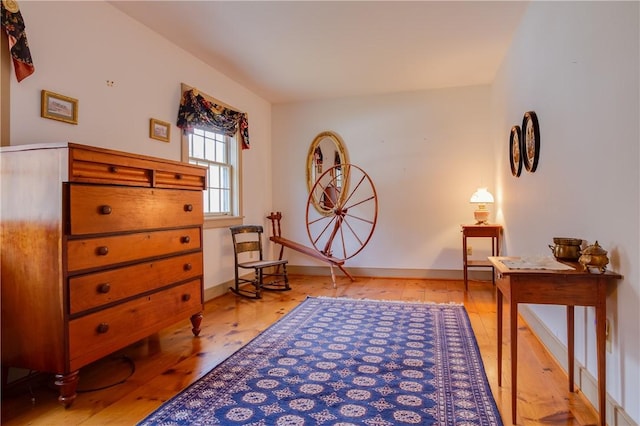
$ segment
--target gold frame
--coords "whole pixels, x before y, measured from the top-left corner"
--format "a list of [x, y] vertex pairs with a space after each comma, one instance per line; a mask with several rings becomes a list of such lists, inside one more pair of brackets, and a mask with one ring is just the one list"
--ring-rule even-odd
[[[311, 193], [318, 178], [322, 176], [322, 172], [327, 170], [332, 167], [328, 167], [322, 171], [316, 169], [314, 162], [314, 155], [316, 148], [320, 146], [322, 142], [328, 140], [332, 145], [339, 156], [342, 166], [349, 163], [348, 154], [344, 142], [337, 133], [330, 131], [323, 131], [316, 136], [311, 144], [307, 155], [306, 166], [306, 173], [308, 192]], [[321, 194], [314, 194], [310, 198], [316, 210], [321, 214], [326, 216], [332, 213], [332, 210], [322, 206], [320, 203], [320, 198]], [[348, 179], [342, 182], [341, 194], [343, 198], [348, 191]]]
[[[77, 125], [78, 123], [78, 100], [76, 99], [45, 90], [41, 90], [41, 117]], [[53, 104], [51, 103], [57, 100], [57, 103]]]
[[[167, 122], [151, 118], [149, 126], [149, 136], [150, 138], [166, 142], [170, 142], [170, 136], [171, 124]], [[165, 129], [164, 132], [160, 129]]]

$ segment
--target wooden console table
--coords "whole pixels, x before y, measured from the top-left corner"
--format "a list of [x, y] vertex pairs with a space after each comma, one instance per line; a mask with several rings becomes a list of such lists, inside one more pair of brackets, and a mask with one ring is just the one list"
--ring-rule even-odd
[[495, 274], [491, 263], [486, 260], [469, 260], [467, 253], [467, 238], [491, 238], [492, 248], [492, 256], [500, 256], [500, 240], [502, 232], [502, 226], [493, 224], [481, 224], [479, 225], [462, 225], [463, 259], [463, 267], [465, 292], [468, 291], [468, 268], [480, 267], [487, 268], [492, 268], [493, 282], [495, 286]]
[[599, 411], [599, 425], [606, 426], [606, 355], [605, 351], [606, 337], [606, 294], [607, 286], [623, 276], [616, 273], [608, 271], [603, 274], [584, 271], [579, 263], [566, 263], [574, 268], [570, 270], [518, 269], [511, 269], [501, 261], [506, 260], [520, 260], [516, 257], [492, 257], [488, 258], [496, 270], [498, 277], [496, 282], [497, 308], [497, 341], [498, 385], [502, 383], [502, 315], [503, 296], [508, 300], [510, 313], [511, 361], [511, 379], [512, 383], [511, 396], [512, 422], [516, 425], [517, 377], [517, 320], [519, 303], [567, 305], [567, 332], [569, 391], [574, 392], [574, 306], [595, 306], [596, 315], [597, 362]]

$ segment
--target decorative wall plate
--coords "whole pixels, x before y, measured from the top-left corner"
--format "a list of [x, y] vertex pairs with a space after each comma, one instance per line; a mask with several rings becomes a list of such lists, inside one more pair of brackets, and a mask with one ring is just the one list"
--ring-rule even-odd
[[521, 137], [521, 133], [520, 126], [515, 125], [511, 129], [509, 141], [510, 163], [512, 175], [516, 177], [520, 177], [523, 162], [521, 149], [522, 145], [520, 141]]
[[540, 147], [540, 137], [539, 126], [537, 116], [534, 111], [529, 111], [524, 114], [522, 125], [522, 157], [523, 155], [525, 169], [530, 172], [535, 172], [538, 164]]

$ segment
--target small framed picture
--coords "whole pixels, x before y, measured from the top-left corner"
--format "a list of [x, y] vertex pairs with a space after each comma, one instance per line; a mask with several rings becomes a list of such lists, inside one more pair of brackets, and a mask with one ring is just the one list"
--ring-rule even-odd
[[170, 142], [170, 131], [171, 127], [170, 123], [152, 118], [150, 120], [150, 138], [166, 142]]
[[45, 90], [41, 90], [41, 117], [78, 125], [78, 100], [70, 97], [65, 96]]
[[522, 125], [522, 152], [524, 159], [524, 163], [525, 169], [529, 172], [535, 172], [538, 164], [540, 151], [540, 134], [538, 121], [536, 113], [533, 111], [529, 111], [524, 114]]
[[510, 163], [512, 175], [516, 177], [519, 177], [521, 173], [523, 161], [521, 150], [521, 131], [520, 126], [515, 125], [511, 128], [509, 141]]

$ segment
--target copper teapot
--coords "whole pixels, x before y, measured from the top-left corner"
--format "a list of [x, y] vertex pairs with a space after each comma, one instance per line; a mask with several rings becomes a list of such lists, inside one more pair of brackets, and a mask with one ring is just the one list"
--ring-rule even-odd
[[607, 251], [602, 248], [598, 243], [598, 240], [592, 245], [588, 245], [585, 249], [581, 251], [581, 255], [579, 259], [579, 263], [583, 265], [584, 271], [591, 267], [598, 269], [600, 273], [604, 273], [606, 269], [606, 265], [610, 262], [607, 256]]

